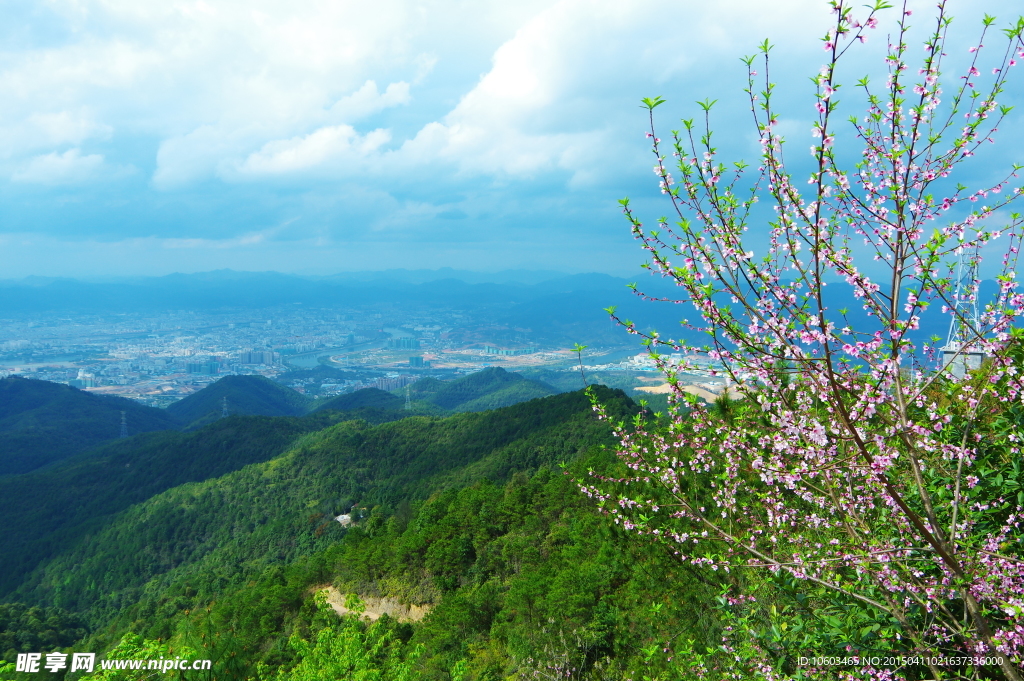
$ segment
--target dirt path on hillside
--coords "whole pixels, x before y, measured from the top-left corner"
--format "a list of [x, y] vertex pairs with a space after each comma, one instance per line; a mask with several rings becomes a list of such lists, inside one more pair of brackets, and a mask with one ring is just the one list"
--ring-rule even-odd
[[[387, 597], [383, 598], [365, 597], [359, 596], [366, 608], [361, 616], [375, 621], [384, 614], [403, 622], [416, 621], [422, 620], [432, 607], [428, 605], [419, 606], [402, 604], [395, 599]], [[340, 615], [350, 614], [354, 612], [344, 606], [347, 594], [342, 594], [335, 587], [331, 586], [324, 589], [327, 595], [327, 603]]]
[[[713, 402], [718, 398], [720, 393], [715, 393], [703, 388], [691, 385], [687, 385], [683, 387], [683, 391], [696, 395], [708, 402]], [[667, 382], [660, 385], [654, 386], [645, 386], [634, 388], [635, 391], [656, 394], [667, 394], [673, 391], [671, 387]], [[728, 394], [731, 399], [737, 399], [743, 395], [734, 388], [728, 388]]]

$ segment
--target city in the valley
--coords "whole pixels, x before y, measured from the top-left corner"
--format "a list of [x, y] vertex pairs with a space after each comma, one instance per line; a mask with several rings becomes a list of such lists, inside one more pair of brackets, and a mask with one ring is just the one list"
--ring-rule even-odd
[[[132, 398], [154, 406], [165, 406], [206, 386], [226, 375], [264, 375], [311, 397], [327, 397], [368, 387], [395, 390], [427, 374], [443, 378], [497, 366], [508, 370], [543, 369], [561, 372], [579, 372], [579, 358], [571, 348], [535, 342], [527, 330], [492, 324], [459, 310], [433, 311], [429, 314], [397, 316], [335, 309], [309, 309], [293, 306], [258, 310], [176, 311], [148, 314], [35, 314], [0, 320], [0, 377], [13, 375], [68, 384], [90, 392]], [[628, 373], [638, 391], [657, 392], [664, 388], [652, 361], [634, 345], [588, 347], [583, 359], [585, 370]], [[724, 387], [724, 380], [699, 372], [692, 376], [695, 390], [717, 392]], [[310, 371], [323, 366], [329, 371]]]

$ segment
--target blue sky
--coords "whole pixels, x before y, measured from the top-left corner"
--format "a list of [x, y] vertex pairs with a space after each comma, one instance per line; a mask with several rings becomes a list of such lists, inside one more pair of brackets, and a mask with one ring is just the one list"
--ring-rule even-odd
[[[453, 267], [476, 270], [522, 268], [633, 274], [643, 260], [615, 203], [628, 194], [652, 217], [662, 212], [638, 99], [659, 94], [670, 102], [660, 109], [666, 129], [693, 112], [693, 100], [718, 97], [720, 139], [730, 152], [753, 159], [757, 146], [741, 96], [745, 72], [738, 58], [767, 36], [777, 45], [775, 71], [787, 111], [782, 123], [799, 149], [811, 144], [812, 87], [807, 80], [823, 62], [820, 39], [831, 16], [822, 0], [672, 0], [519, 0], [509, 3], [460, 0], [284, 1], [250, 0], [0, 0], [0, 218], [1, 278], [46, 275], [79, 276], [161, 274], [225, 268], [323, 274], [344, 270]], [[1009, 19], [1013, 1], [960, 2], [963, 53], [982, 10]], [[863, 70], [879, 70], [876, 52], [885, 34], [864, 47]], [[997, 159], [1010, 160], [1023, 145], [1012, 137]]]

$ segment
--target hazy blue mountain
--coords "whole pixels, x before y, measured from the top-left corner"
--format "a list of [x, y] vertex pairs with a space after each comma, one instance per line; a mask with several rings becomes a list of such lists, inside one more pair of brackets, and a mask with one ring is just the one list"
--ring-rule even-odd
[[[296, 304], [318, 307], [362, 307], [380, 305], [418, 306], [422, 309], [455, 307], [505, 323], [531, 330], [532, 338], [553, 342], [603, 342], [613, 339], [620, 343], [625, 337], [623, 331], [612, 326], [602, 308], [618, 305], [626, 315], [644, 327], [671, 328], [682, 315], [679, 307], [651, 305], [640, 300], [627, 289], [628, 280], [601, 274], [585, 274], [548, 278], [548, 272], [536, 276], [476, 277], [463, 272], [439, 270], [430, 275], [405, 276], [401, 273], [360, 273], [368, 276], [360, 277], [353, 273], [315, 279], [271, 272], [256, 273], [221, 270], [212, 272], [94, 282], [39, 278], [0, 281], [0, 314], [70, 310], [101, 313], [195, 309], [250, 308], [254, 309]], [[669, 293], [669, 288], [661, 280], [650, 278], [648, 283]]]
[[477, 272], [445, 267], [433, 270], [424, 269], [418, 270], [396, 269], [376, 271], [367, 271], [347, 272], [321, 277], [311, 277], [312, 279], [338, 282], [367, 281], [375, 281], [382, 280], [418, 284], [444, 279], [455, 279], [471, 284], [489, 283], [504, 284], [514, 283], [531, 285], [566, 276], [564, 272], [541, 270], [505, 270], [493, 272]]
[[168, 414], [183, 424], [202, 425], [221, 417], [226, 398], [228, 414], [275, 416], [297, 416], [305, 413], [310, 403], [302, 394], [262, 376], [232, 376], [224, 377], [204, 388], [170, 405], [166, 410]]
[[0, 379], [0, 475], [27, 472], [77, 454], [120, 437], [121, 411], [125, 411], [129, 435], [178, 427], [177, 420], [163, 410], [146, 406], [124, 398], [89, 393], [63, 384], [15, 377]]
[[[351, 273], [315, 278], [269, 272], [239, 272], [228, 270], [157, 277], [85, 282], [68, 279], [33, 277], [17, 280], [0, 280], [0, 313], [34, 313], [63, 310], [98, 312], [178, 310], [184, 309], [261, 308], [283, 305], [362, 307], [378, 305], [410, 305], [421, 309], [457, 307], [528, 331], [536, 341], [561, 344], [623, 342], [628, 336], [611, 322], [603, 309], [615, 305], [621, 318], [633, 320], [641, 330], [655, 328], [664, 335], [703, 345], [703, 335], [680, 328], [680, 319], [700, 319], [691, 306], [673, 302], [685, 295], [671, 280], [640, 272], [631, 280], [597, 273], [547, 277], [551, 274], [490, 276], [445, 269], [435, 271]], [[826, 304], [832, 309], [849, 307], [854, 323], [865, 321], [859, 305], [846, 284], [834, 281], [825, 289]], [[936, 307], [922, 319], [919, 337], [946, 334], [949, 319]], [[998, 290], [994, 281], [982, 281], [980, 298], [984, 303]], [[627, 289], [632, 280], [645, 295], [646, 300]], [[729, 295], [722, 296], [722, 304], [730, 304]]]

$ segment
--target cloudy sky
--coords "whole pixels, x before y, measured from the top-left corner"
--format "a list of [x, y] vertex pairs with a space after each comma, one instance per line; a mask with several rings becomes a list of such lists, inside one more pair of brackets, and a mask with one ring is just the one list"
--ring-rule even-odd
[[[800, 149], [811, 143], [812, 87], [807, 80], [824, 61], [820, 39], [830, 18], [825, 0], [519, 0], [508, 2], [457, 0], [166, 0], [0, 0], [0, 277], [164, 274], [225, 268], [324, 274], [344, 270], [455, 267], [476, 270], [520, 268], [632, 273], [643, 260], [615, 203], [628, 194], [652, 217], [662, 214], [639, 99], [661, 94], [664, 128], [693, 113], [693, 100], [718, 97], [722, 146], [751, 159], [757, 149], [743, 101], [744, 68], [738, 59], [767, 36], [777, 45], [775, 71], [787, 109], [783, 123]], [[961, 3], [962, 27], [975, 27], [981, 10], [1008, 15], [1011, 0]], [[872, 69], [871, 50], [865, 45], [864, 70]]]

